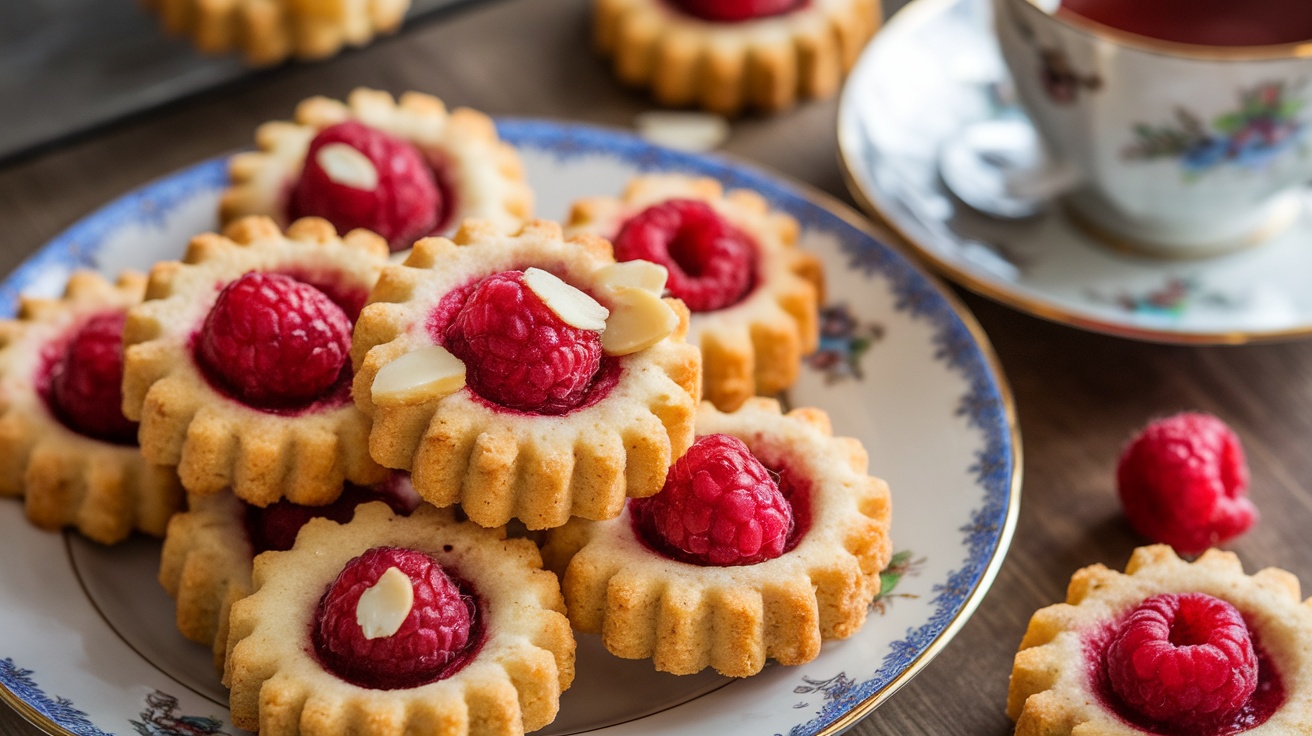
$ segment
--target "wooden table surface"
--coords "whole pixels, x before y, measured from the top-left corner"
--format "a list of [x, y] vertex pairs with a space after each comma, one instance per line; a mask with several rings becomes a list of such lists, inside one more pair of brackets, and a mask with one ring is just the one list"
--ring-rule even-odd
[[[1061, 599], [1071, 572], [1095, 561], [1120, 569], [1139, 542], [1121, 517], [1114, 492], [1114, 465], [1126, 437], [1151, 417], [1186, 409], [1212, 412], [1233, 426], [1245, 443], [1252, 472], [1252, 496], [1263, 515], [1255, 529], [1233, 546], [1249, 570], [1280, 565], [1312, 583], [1312, 544], [1306, 542], [1312, 511], [1312, 342], [1232, 347], [1173, 347], [1099, 336], [1026, 316], [969, 294], [962, 294], [993, 342], [1015, 394], [1024, 446], [1024, 487], [1019, 524], [1010, 551], [992, 588], [963, 630], [923, 672], [851, 731], [857, 734], [995, 735], [1011, 732], [1004, 708], [1012, 656], [1033, 610]], [[588, 51], [587, 0], [507, 0], [463, 10], [414, 25], [401, 35], [327, 62], [279, 69], [83, 137], [0, 169], [0, 273], [6, 273], [66, 226], [125, 191], [199, 160], [249, 145], [253, 128], [263, 120], [287, 117], [297, 100], [317, 93], [340, 97], [356, 86], [433, 92], [450, 103], [477, 107], [492, 114], [540, 116], [626, 126], [650, 103], [614, 83], [605, 64]], [[774, 118], [738, 121], [725, 150], [849, 200], [836, 159], [834, 100], [807, 105]], [[0, 706], [0, 732], [25, 736], [38, 732]]]

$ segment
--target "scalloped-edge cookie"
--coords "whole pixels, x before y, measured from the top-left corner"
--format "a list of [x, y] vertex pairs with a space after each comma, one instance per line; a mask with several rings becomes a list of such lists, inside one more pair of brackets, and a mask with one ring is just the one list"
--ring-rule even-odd
[[304, 60], [322, 59], [335, 55], [348, 46], [360, 47], [372, 42], [375, 36], [394, 32], [400, 27], [410, 6], [410, 0], [141, 0], [142, 5], [157, 15], [168, 33], [186, 37], [202, 52], [217, 54], [240, 52], [249, 65], [262, 66], [278, 64], [292, 57]]
[[192, 343], [224, 286], [250, 272], [278, 272], [335, 292], [348, 315], [359, 308], [387, 261], [387, 247], [377, 235], [358, 229], [339, 238], [327, 221], [307, 217], [292, 224], [284, 235], [270, 218], [251, 217], [236, 221], [221, 235], [210, 233], [193, 238], [181, 262], [161, 262], [152, 269], [145, 302], [130, 310], [125, 330], [124, 414], [140, 423], [141, 450], [151, 464], [176, 466], [184, 487], [191, 493], [210, 494], [229, 488], [245, 502], [263, 507], [284, 497], [298, 504], [319, 505], [334, 500], [346, 481], [363, 485], [382, 481], [388, 472], [370, 459], [367, 450], [369, 419], [349, 400], [349, 388], [301, 410], [279, 412], [253, 407], [216, 389], [197, 364]]
[[673, 332], [647, 348], [616, 358], [617, 378], [602, 398], [561, 415], [530, 414], [501, 408], [475, 395], [468, 385], [446, 396], [385, 405], [374, 403], [371, 391], [381, 368], [405, 355], [435, 344], [428, 322], [448, 294], [503, 271], [540, 267], [607, 304], [602, 268], [614, 263], [609, 243], [597, 238], [563, 239], [559, 224], [533, 220], [515, 235], [502, 235], [491, 224], [470, 220], [451, 239], [431, 238], [419, 241], [403, 265], [386, 268], [357, 324], [352, 354], [356, 368], [354, 399], [373, 421], [369, 447], [374, 459], [388, 467], [409, 470], [418, 495], [438, 507], [459, 503], [470, 519], [485, 526], [499, 526], [518, 518], [531, 530], [563, 525], [573, 515], [597, 520], [618, 515], [627, 496], [647, 496], [658, 492], [670, 463], [690, 446], [701, 370], [697, 350], [683, 341], [688, 312], [678, 300], [664, 300], [679, 318]]
[[246, 215], [266, 215], [285, 225], [288, 219], [288, 198], [292, 183], [300, 176], [310, 142], [320, 130], [351, 119], [412, 144], [434, 166], [441, 169], [456, 207], [443, 218], [453, 228], [466, 218], [487, 220], [506, 232], [516, 230], [531, 216], [533, 197], [516, 149], [499, 139], [493, 122], [486, 114], [464, 107], [449, 111], [440, 99], [423, 93], [405, 92], [397, 101], [385, 91], [358, 88], [351, 92], [345, 103], [324, 97], [313, 97], [300, 102], [292, 120], [263, 123], [256, 132], [257, 151], [235, 154], [228, 165], [232, 184], [220, 199], [220, 220], [226, 223]]
[[740, 302], [721, 309], [691, 313], [687, 340], [702, 350], [704, 396], [722, 410], [731, 411], [752, 395], [772, 395], [792, 385], [798, 377], [802, 357], [815, 350], [818, 343], [818, 304], [822, 297], [823, 273], [819, 259], [796, 247], [799, 228], [796, 219], [771, 209], [758, 193], [740, 189], [727, 191], [714, 179], [665, 174], [641, 176], [631, 180], [621, 198], [597, 197], [581, 200], [573, 204], [565, 234], [591, 233], [613, 240], [628, 220], [650, 207], [672, 199], [692, 199], [705, 202], [728, 222], [747, 234], [755, 244], [758, 258], [755, 286]]
[[229, 492], [210, 495], [189, 495], [187, 511], [174, 516], [169, 523], [162, 549], [158, 580], [176, 604], [176, 621], [179, 631], [188, 639], [212, 648], [216, 669], [223, 671], [231, 606], [252, 591], [251, 575], [254, 553], [243, 521], [246, 505]]
[[24, 496], [26, 515], [36, 525], [50, 530], [73, 526], [86, 537], [107, 545], [124, 540], [135, 530], [161, 537], [170, 517], [182, 506], [183, 494], [175, 472], [148, 464], [136, 447], [97, 439], [72, 429], [57, 418], [40, 384], [51, 353], [96, 315], [124, 311], [141, 301], [147, 283], [143, 274], [125, 273], [114, 284], [92, 271], [73, 272], [61, 299], [22, 298], [16, 319], [0, 322], [0, 496]]
[[669, 106], [698, 106], [719, 114], [734, 115], [748, 108], [771, 112], [790, 107], [800, 99], [829, 97], [837, 90], [845, 72], [851, 68], [863, 46], [880, 26], [880, 5], [872, 0], [806, 0], [795, 9], [775, 16], [737, 22], [713, 22], [694, 17], [667, 0], [594, 0], [594, 43], [601, 52], [612, 59], [616, 76], [627, 85], [649, 89], [658, 103]]
[[[561, 694], [573, 681], [575, 646], [555, 576], [541, 568], [540, 553], [530, 540], [505, 538], [504, 529], [489, 530], [467, 522], [455, 523], [450, 511], [424, 506], [409, 517], [395, 517], [383, 503], [360, 505], [352, 522], [342, 525], [318, 518], [305, 525], [292, 551], [263, 553], [255, 560], [254, 593], [233, 606], [225, 682], [230, 687], [233, 724], [271, 736], [296, 733], [305, 736], [365, 732], [377, 736], [423, 733], [439, 736], [518, 734], [540, 728], [555, 719]], [[349, 683], [323, 669], [310, 638], [320, 598], [349, 561], [369, 550], [383, 546], [417, 550], [433, 556], [449, 573], [472, 586], [484, 629], [482, 645], [464, 667], [447, 678], [416, 687], [390, 690], [372, 689]]]
[[542, 553], [549, 567], [561, 574], [570, 621], [579, 632], [599, 633], [606, 648], [617, 656], [634, 659], [651, 658], [658, 670], [688, 675], [710, 667], [727, 676], [742, 677], [760, 672], [768, 658], [794, 666], [816, 658], [823, 640], [847, 638], [859, 629], [880, 586], [879, 573], [889, 561], [891, 503], [887, 483], [867, 474], [868, 454], [856, 439], [833, 436], [826, 413], [805, 407], [783, 414], [775, 400], [755, 398], [730, 415], [703, 402], [697, 421], [697, 436], [720, 433], [740, 438], [767, 468], [786, 468], [809, 484], [810, 524], [794, 547], [776, 558], [747, 566], [715, 567], [679, 562], [655, 552], [638, 536], [628, 507], [618, 518], [603, 522], [574, 521], [551, 532]]
[[1247, 736], [1304, 733], [1312, 732], [1312, 713], [1306, 705], [1312, 697], [1312, 671], [1304, 660], [1312, 647], [1312, 602], [1301, 600], [1299, 579], [1287, 571], [1270, 567], [1246, 576], [1237, 555], [1211, 548], [1193, 563], [1182, 560], [1166, 544], [1136, 548], [1123, 574], [1097, 564], [1080, 569], [1071, 578], [1065, 602], [1046, 607], [1033, 614], [1016, 656], [1010, 682], [1007, 710], [1019, 736], [1085, 735], [1090, 736], [1134, 736], [1150, 733], [1128, 723], [1109, 708], [1091, 680], [1089, 637], [1114, 623], [1148, 597], [1166, 593], [1203, 593], [1228, 602], [1240, 612], [1279, 674], [1285, 693], [1284, 702], [1264, 723], [1240, 732]]

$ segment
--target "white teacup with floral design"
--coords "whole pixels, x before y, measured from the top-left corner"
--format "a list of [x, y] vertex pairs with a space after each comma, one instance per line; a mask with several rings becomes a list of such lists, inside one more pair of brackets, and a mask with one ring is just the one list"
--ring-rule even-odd
[[1101, 236], [1155, 253], [1174, 256], [1207, 255], [1261, 242], [1303, 215], [1302, 185], [1312, 179], [1312, 43], [1263, 46], [1205, 46], [1165, 41], [1125, 32], [1068, 12], [1054, 12], [1056, 3], [1039, 0], [994, 0], [995, 22], [1000, 45], [1022, 103], [1056, 159], [1074, 171], [1078, 184], [1066, 199], [1071, 216]]

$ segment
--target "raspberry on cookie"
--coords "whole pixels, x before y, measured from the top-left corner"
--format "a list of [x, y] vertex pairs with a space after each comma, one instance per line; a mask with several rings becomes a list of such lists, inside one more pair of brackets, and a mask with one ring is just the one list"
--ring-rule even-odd
[[110, 544], [124, 540], [135, 530], [160, 537], [171, 515], [182, 506], [182, 491], [175, 472], [146, 463], [137, 447], [138, 426], [122, 412], [123, 332], [126, 310], [141, 301], [147, 282], [141, 274], [125, 273], [114, 285], [89, 270], [74, 272], [61, 299], [22, 298], [16, 319], [0, 322], [0, 495], [24, 496], [26, 514], [34, 524], [51, 530], [70, 526], [99, 543]]
[[255, 134], [260, 151], [235, 154], [229, 164], [232, 186], [221, 196], [220, 217], [225, 224], [246, 215], [269, 216], [284, 226], [301, 217], [323, 217], [341, 232], [363, 227], [382, 236], [394, 251], [406, 249], [421, 237], [452, 232], [466, 217], [487, 220], [506, 232], [518, 228], [530, 215], [533, 201], [516, 150], [499, 139], [491, 118], [463, 107], [449, 112], [439, 98], [408, 91], [395, 101], [389, 93], [360, 88], [352, 92], [345, 103], [321, 97], [310, 98], [297, 105], [294, 122], [272, 122], [262, 125]]
[[1180, 559], [1167, 545], [1154, 545], [1134, 551], [1124, 575], [1097, 564], [1081, 569], [1071, 579], [1066, 601], [1035, 612], [1015, 657], [1007, 708], [1019, 736], [1063, 736], [1068, 734], [1229, 736], [1235, 734], [1262, 736], [1305, 732], [1312, 718], [1306, 705], [1312, 688], [1302, 660], [1312, 644], [1312, 604], [1301, 600], [1299, 580], [1286, 571], [1268, 567], [1248, 577], [1234, 554], [1210, 549], [1192, 563]]
[[792, 385], [799, 375], [802, 357], [818, 345], [818, 306], [822, 297], [822, 271], [818, 259], [796, 247], [798, 222], [784, 213], [771, 210], [761, 195], [745, 190], [724, 191], [716, 180], [675, 175], [648, 175], [632, 180], [621, 198], [596, 197], [574, 203], [566, 230], [568, 234], [590, 233], [613, 239], [617, 261], [644, 259], [663, 265], [670, 274], [665, 286], [671, 296], [684, 300], [691, 311], [688, 341], [702, 349], [705, 397], [723, 411], [732, 411], [752, 395], [772, 395]]
[[255, 563], [254, 593], [233, 606], [224, 681], [230, 687], [233, 724], [272, 736], [341, 734], [343, 724], [373, 724], [378, 733], [459, 736], [472, 733], [509, 736], [540, 728], [555, 719], [561, 694], [573, 681], [575, 645], [555, 577], [541, 569], [541, 557], [532, 542], [466, 522], [455, 522], [450, 512], [423, 505], [408, 517], [397, 517], [380, 502], [361, 505], [346, 525], [316, 518], [305, 525], [291, 551], [260, 554]]
[[618, 515], [626, 497], [650, 495], [659, 489], [669, 464], [689, 446], [700, 371], [697, 350], [682, 341], [687, 319], [683, 304], [658, 296], [664, 272], [650, 263], [615, 264], [608, 243], [598, 238], [563, 239], [557, 224], [535, 220], [515, 235], [504, 235], [488, 223], [471, 220], [450, 240], [432, 238], [419, 241], [404, 264], [385, 269], [357, 326], [352, 353], [356, 368], [354, 400], [374, 420], [368, 447], [375, 459], [386, 466], [410, 471], [418, 494], [437, 507], [459, 503], [470, 519], [490, 528], [518, 518], [532, 530], [560, 526], [573, 515], [600, 520]]
[[887, 484], [867, 473], [867, 455], [857, 440], [832, 436], [828, 416], [818, 409], [798, 409], [783, 415], [776, 401], [756, 398], [729, 415], [704, 402], [697, 417], [698, 442], [671, 469], [666, 485], [655, 497], [631, 500], [619, 518], [597, 523], [578, 519], [550, 532], [543, 553], [549, 567], [561, 575], [568, 614], [577, 631], [600, 634], [603, 645], [617, 657], [652, 660], [657, 670], [690, 675], [709, 667], [727, 676], [744, 677], [758, 673], [770, 658], [784, 664], [801, 664], [817, 657], [822, 640], [847, 638], [859, 629], [881, 584], [879, 573], [890, 560], [890, 499]]
[[223, 671], [229, 625], [229, 614], [232, 604], [250, 594], [253, 557], [268, 550], [281, 551], [291, 549], [301, 528], [312, 518], [324, 518], [343, 524], [351, 519], [357, 506], [372, 501], [382, 501], [401, 517], [412, 513], [420, 503], [405, 474], [395, 473], [384, 482], [370, 486], [347, 485], [335, 501], [324, 506], [306, 506], [283, 500], [263, 508], [247, 504], [228, 492], [208, 495], [189, 495], [187, 510], [172, 517], [164, 536], [158, 580], [175, 602], [177, 628], [186, 638], [212, 648], [217, 669]]
[[365, 446], [370, 422], [351, 402], [352, 372], [347, 350], [352, 324], [387, 259], [387, 246], [375, 234], [359, 229], [338, 237], [330, 223], [312, 217], [296, 221], [284, 235], [270, 219], [254, 217], [234, 222], [223, 235], [207, 234], [193, 239], [182, 262], [163, 262], [152, 269], [149, 299], [129, 312], [125, 333], [124, 412], [141, 423], [142, 453], [154, 464], [176, 466], [184, 487], [196, 494], [217, 493], [229, 487], [243, 501], [264, 507], [283, 498], [302, 504], [319, 505], [333, 501], [346, 482], [366, 485], [382, 481], [388, 473], [370, 459]]

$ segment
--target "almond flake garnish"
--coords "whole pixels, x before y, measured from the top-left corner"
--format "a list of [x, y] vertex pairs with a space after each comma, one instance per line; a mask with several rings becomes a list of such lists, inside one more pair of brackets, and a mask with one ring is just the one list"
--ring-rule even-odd
[[329, 179], [338, 184], [365, 191], [372, 191], [378, 186], [379, 178], [378, 172], [371, 160], [357, 149], [345, 143], [337, 142], [324, 145], [316, 154], [316, 161], [323, 169]]
[[565, 282], [550, 272], [533, 267], [524, 270], [523, 282], [532, 291], [565, 323], [579, 329], [601, 332], [606, 329], [609, 310], [586, 293]]
[[607, 288], [616, 289], [624, 287], [638, 288], [652, 292], [658, 296], [663, 295], [668, 277], [668, 271], [664, 266], [645, 260], [633, 260], [606, 265], [597, 271], [596, 278]]
[[356, 620], [367, 640], [392, 636], [399, 630], [411, 611], [414, 601], [413, 584], [409, 577], [396, 566], [388, 568], [379, 578], [377, 582], [360, 596], [356, 610]]
[[439, 399], [456, 392], [465, 386], [465, 364], [444, 348], [436, 344], [419, 348], [403, 355], [382, 367], [375, 376], [371, 389], [374, 404], [389, 405], [411, 404]]
[[679, 323], [678, 315], [658, 295], [646, 289], [630, 287], [617, 287], [612, 292], [612, 312], [602, 337], [602, 346], [605, 353], [614, 356], [627, 355], [650, 347], [672, 333]]

